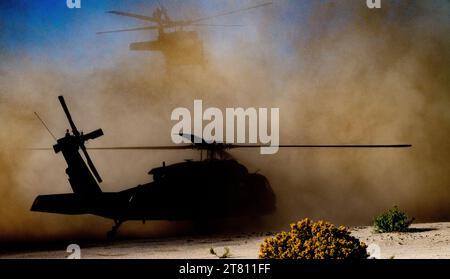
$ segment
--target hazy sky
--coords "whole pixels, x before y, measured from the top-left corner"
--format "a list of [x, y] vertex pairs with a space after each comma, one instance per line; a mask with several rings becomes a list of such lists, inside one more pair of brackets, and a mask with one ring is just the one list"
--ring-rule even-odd
[[[146, 31], [116, 34], [110, 34], [99, 36], [94, 33], [98, 31], [151, 25], [146, 22], [104, 13], [110, 10], [118, 10], [150, 15], [157, 5], [157, 1], [149, 0], [99, 0], [93, 1], [83, 0], [81, 9], [68, 9], [65, 0], [42, 0], [38, 1], [18, 0], [1, 0], [0, 5], [0, 51], [18, 59], [24, 58], [47, 62], [60, 63], [70, 63], [72, 67], [79, 66], [83, 67], [90, 66], [95, 62], [96, 66], [108, 65], [118, 53], [127, 51], [126, 55], [142, 55], [142, 53], [128, 52], [128, 43], [135, 41], [149, 40], [155, 38], [157, 32], [151, 31]], [[223, 48], [225, 43], [252, 33], [255, 28], [260, 28], [252, 21], [252, 17], [269, 13], [278, 19], [276, 24], [267, 26], [267, 36], [273, 37], [278, 50], [283, 54], [289, 53], [293, 34], [284, 31], [285, 24], [295, 24], [306, 31], [305, 17], [309, 12], [311, 1], [275, 1], [274, 5], [254, 10], [210, 20], [205, 23], [228, 24], [242, 24], [244, 27], [225, 27], [221, 28], [213, 27], [206, 28], [202, 27], [196, 29], [202, 34], [206, 44], [216, 44], [217, 48], [210, 45], [209, 49], [219, 51]], [[225, 1], [221, 0], [165, 0], [161, 2], [168, 8], [170, 16], [176, 19], [186, 19], [223, 12], [262, 3], [269, 2], [264, 0]]]

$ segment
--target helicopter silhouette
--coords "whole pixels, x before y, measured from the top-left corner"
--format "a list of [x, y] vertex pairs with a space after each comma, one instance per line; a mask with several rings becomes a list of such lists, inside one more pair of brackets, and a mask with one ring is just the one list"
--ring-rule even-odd
[[[104, 135], [102, 128], [86, 134], [78, 130], [72, 118], [63, 96], [58, 96], [59, 101], [68, 120], [71, 130], [67, 130], [65, 136], [59, 139], [53, 147], [54, 153], [62, 153], [67, 165], [66, 173], [73, 193], [45, 195], [39, 195], [32, 204], [31, 211], [71, 215], [90, 214], [114, 220], [114, 226], [107, 234], [107, 238], [113, 238], [124, 221], [169, 220], [210, 220], [234, 217], [256, 217], [273, 213], [276, 209], [276, 196], [267, 178], [260, 173], [250, 173], [247, 168], [229, 155], [226, 150], [237, 148], [260, 148], [260, 145], [240, 145], [212, 142], [196, 139], [196, 135], [179, 134], [190, 140], [192, 144], [165, 146], [104, 147], [86, 148], [85, 142], [96, 139]], [[92, 150], [171, 150], [194, 149], [207, 152], [207, 157], [198, 161], [187, 160], [183, 162], [167, 165], [163, 161], [162, 166], [151, 169], [148, 173], [153, 176], [153, 181], [118, 192], [103, 192], [99, 185], [102, 180], [87, 151]], [[281, 148], [404, 148], [412, 145], [280, 145]], [[38, 117], [44, 126], [53, 135], [43, 121]], [[85, 159], [79, 153], [80, 148]]]
[[[153, 23], [156, 25], [125, 29], [96, 32], [99, 34], [151, 30], [158, 30], [158, 36], [157, 40], [141, 42], [135, 42], [130, 44], [129, 49], [133, 51], [161, 51], [170, 70], [175, 66], [184, 65], [197, 65], [204, 66], [205, 62], [203, 44], [196, 31], [189, 31], [183, 30], [183, 28], [195, 26], [232, 27], [237, 27], [243, 25], [231, 24], [227, 25], [223, 24], [213, 24], [201, 23], [204, 21], [249, 10], [273, 4], [269, 2], [235, 10], [224, 12], [209, 16], [187, 20], [174, 20], [170, 17], [166, 8], [158, 1], [158, 6], [153, 12], [151, 16], [119, 11], [108, 11], [107, 13], [133, 18]], [[176, 31], [165, 31], [171, 29]]]

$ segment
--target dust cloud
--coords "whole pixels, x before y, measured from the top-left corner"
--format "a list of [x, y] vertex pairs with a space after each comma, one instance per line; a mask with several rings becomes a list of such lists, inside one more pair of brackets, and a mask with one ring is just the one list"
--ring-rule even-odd
[[[414, 148], [401, 150], [356, 150], [284, 149], [275, 155], [263, 156], [254, 151], [236, 150], [231, 153], [252, 172], [258, 171], [267, 176], [277, 196], [278, 213], [264, 218], [267, 227], [283, 226], [302, 217], [319, 218], [346, 225], [369, 224], [375, 214], [396, 204], [420, 221], [441, 221], [450, 219], [450, 110], [450, 70], [449, 1], [385, 1], [383, 10], [369, 10], [359, 1], [313, 1], [311, 11], [302, 18], [285, 19], [294, 4], [290, 1], [279, 0], [270, 8], [245, 18], [250, 30], [232, 32], [230, 41], [217, 52], [207, 47], [217, 46], [217, 35], [209, 31], [202, 31], [209, 62], [204, 70], [197, 67], [183, 67], [167, 75], [162, 57], [152, 54], [130, 55], [126, 50], [119, 52], [111, 66], [74, 71], [62, 63], [37, 63], [26, 57], [2, 57], [0, 68], [0, 202], [0, 242], [47, 239], [100, 238], [112, 226], [110, 221], [90, 216], [71, 217], [29, 212], [32, 202], [38, 194], [66, 193], [71, 191], [64, 172], [66, 166], [62, 157], [46, 151], [30, 151], [29, 147], [50, 147], [54, 141], [32, 113], [37, 111], [57, 137], [62, 136], [68, 125], [56, 97], [63, 94], [78, 128], [86, 132], [99, 128], [104, 129], [105, 135], [88, 146], [143, 145], [170, 145], [171, 111], [177, 107], [192, 108], [194, 99], [202, 99], [205, 107], [280, 107], [280, 143], [331, 144], [359, 143], [370, 144], [412, 143]], [[200, 155], [192, 151], [119, 152], [95, 151], [90, 154], [104, 180], [102, 191], [116, 191], [151, 181], [146, 172], [164, 161], [169, 164], [186, 159], [198, 159]], [[173, 235], [190, 226], [183, 223], [151, 222], [146, 225], [125, 223], [119, 233], [130, 236]]]

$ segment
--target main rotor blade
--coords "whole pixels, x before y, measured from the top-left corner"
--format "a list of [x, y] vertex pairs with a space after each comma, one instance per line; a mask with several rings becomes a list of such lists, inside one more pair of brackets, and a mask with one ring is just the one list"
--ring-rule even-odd
[[179, 146], [173, 145], [175, 146], [133, 146], [113, 147], [94, 147], [86, 148], [89, 150], [177, 150], [190, 149], [194, 149], [194, 145], [183, 145]]
[[[408, 148], [413, 146], [410, 144], [401, 144], [397, 145], [280, 145], [279, 148]], [[199, 149], [198, 146], [190, 145], [183, 145], [181, 146], [150, 146], [112, 147], [95, 147], [85, 148], [88, 150], [172, 150], [195, 149]], [[229, 145], [225, 144], [223, 149], [248, 148], [252, 148], [271, 147], [266, 145]], [[53, 150], [53, 148], [30, 148], [30, 150]], [[221, 146], [215, 146], [216, 149], [221, 149]]]
[[191, 26], [195, 26], [212, 27], [244, 27], [244, 25], [236, 24], [205, 24], [199, 23], [195, 23], [193, 24], [186, 24], [186, 25]]
[[[384, 145], [380, 144], [369, 145], [365, 144], [355, 145], [347, 144], [349, 145], [280, 145], [277, 147], [282, 148], [408, 148], [413, 146], [410, 144], [397, 144], [393, 145], [389, 144]], [[238, 145], [230, 144], [232, 145], [227, 145], [227, 148], [231, 149], [238, 148], [250, 148], [271, 147], [268, 145]]]
[[107, 13], [123, 16], [128, 17], [130, 17], [146, 21], [154, 22], [158, 23], [159, 22], [158, 19], [155, 18], [150, 16], [141, 15], [133, 13], [117, 11], [107, 11]]
[[58, 98], [67, 117], [72, 130], [72, 133], [77, 136], [79, 136], [80, 135], [73, 121], [67, 106], [66, 104], [63, 96], [58, 96]]
[[220, 13], [213, 15], [195, 19], [193, 20], [187, 20], [187, 22], [192, 23], [190, 24], [210, 19], [220, 17], [237, 13], [249, 10], [254, 9], [265, 6], [271, 5], [274, 3], [270, 2], [266, 2], [266, 3], [259, 4], [257, 5], [239, 9], [234, 10]]
[[81, 144], [80, 147], [84, 154], [87, 161], [89, 167], [92, 172], [99, 183], [103, 182], [95, 166], [90, 158], [89, 154], [88, 154], [85, 146], [83, 145], [85, 144]]
[[139, 27], [126, 29], [122, 29], [114, 30], [104, 31], [96, 32], [97, 35], [102, 34], [112, 33], [127, 32], [136, 31], [149, 30], [153, 30], [158, 29], [158, 26], [147, 26], [143, 27]]

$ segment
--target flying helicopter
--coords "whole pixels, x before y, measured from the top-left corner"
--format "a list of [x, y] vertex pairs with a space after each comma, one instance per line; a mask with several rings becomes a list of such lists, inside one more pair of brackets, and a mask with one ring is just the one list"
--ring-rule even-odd
[[189, 27], [209, 26], [216, 27], [237, 27], [243, 25], [233, 24], [210, 24], [202, 22], [215, 18], [225, 16], [266, 6], [271, 5], [273, 2], [262, 3], [257, 5], [219, 13], [212, 15], [186, 20], [174, 20], [170, 17], [166, 8], [158, 1], [158, 6], [153, 12], [151, 16], [119, 11], [108, 11], [107, 13], [141, 20], [154, 23], [154, 25], [125, 29], [96, 32], [99, 34], [151, 30], [157, 30], [158, 34], [157, 40], [131, 43], [129, 49], [133, 51], [160, 51], [164, 56], [169, 70], [174, 66], [183, 65], [197, 65], [204, 66], [205, 62], [202, 39], [200, 39], [197, 31], [188, 31], [183, 29]]
[[[91, 214], [114, 220], [114, 226], [107, 234], [108, 238], [113, 238], [124, 221], [169, 220], [209, 220], [244, 216], [255, 217], [273, 213], [276, 209], [276, 196], [267, 178], [260, 173], [252, 173], [243, 165], [229, 155], [226, 150], [238, 148], [260, 148], [260, 145], [240, 145], [212, 142], [196, 139], [195, 135], [179, 134], [190, 140], [192, 144], [165, 146], [104, 147], [88, 148], [84, 145], [87, 141], [96, 139], [104, 135], [101, 128], [86, 134], [78, 130], [63, 97], [59, 96], [59, 101], [68, 120], [71, 131], [67, 130], [64, 137], [56, 139], [38, 115], [39, 119], [57, 142], [52, 148], [56, 154], [61, 152], [67, 164], [66, 173], [73, 193], [40, 195], [33, 202], [31, 211], [71, 215]], [[207, 157], [198, 161], [188, 160], [167, 166], [164, 161], [161, 166], [152, 169], [147, 173], [153, 176], [153, 181], [118, 192], [103, 192], [99, 185], [102, 180], [87, 150], [172, 150], [193, 149], [207, 152]], [[412, 145], [281, 145], [280, 148], [404, 148]], [[79, 152], [84, 153], [84, 159]]]

